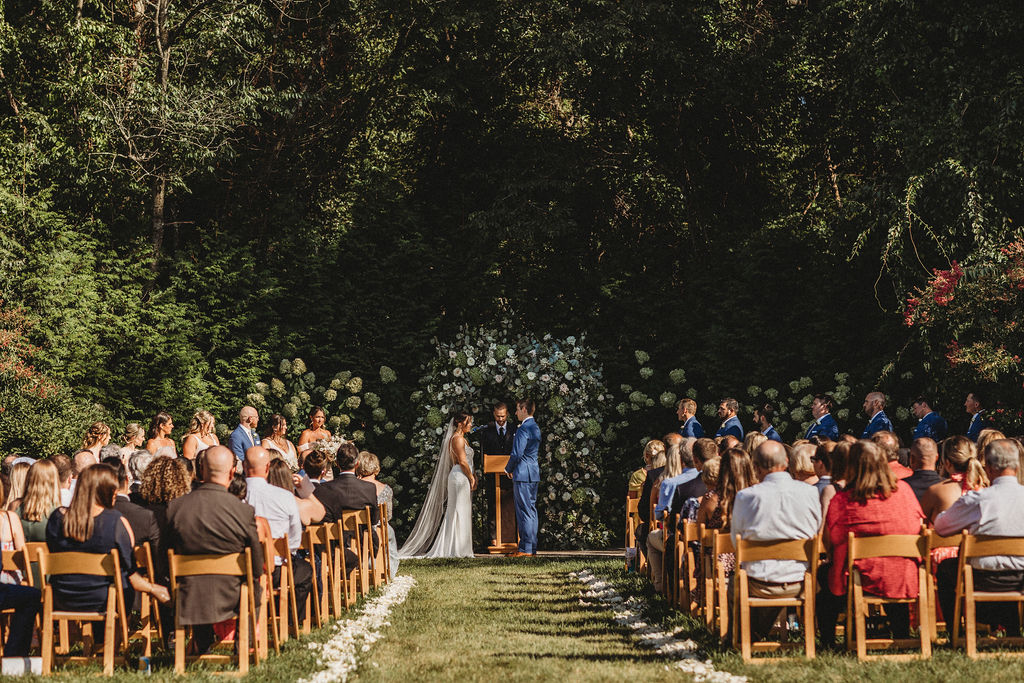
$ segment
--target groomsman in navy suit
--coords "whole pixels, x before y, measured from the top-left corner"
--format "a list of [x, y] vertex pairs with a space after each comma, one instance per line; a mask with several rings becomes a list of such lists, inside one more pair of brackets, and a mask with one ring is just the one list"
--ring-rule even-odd
[[513, 557], [535, 556], [537, 551], [538, 517], [536, 507], [536, 500], [539, 483], [539, 473], [538, 454], [541, 441], [541, 431], [533, 417], [535, 410], [535, 402], [529, 398], [517, 401], [516, 415], [520, 422], [515, 434], [511, 454], [505, 471], [512, 480], [519, 541], [518, 552], [512, 554]]
[[988, 421], [984, 419], [983, 413], [984, 411], [981, 393], [974, 391], [967, 395], [964, 405], [966, 412], [972, 415], [971, 421], [966, 436], [976, 443], [982, 430], [991, 427]]
[[742, 441], [744, 437], [744, 431], [737, 414], [739, 407], [738, 400], [731, 398], [725, 398], [720, 402], [717, 414], [723, 421], [715, 436], [718, 437], [731, 435]]
[[679, 433], [685, 437], [702, 438], [705, 434], [704, 428], [695, 417], [697, 406], [696, 402], [692, 399], [688, 398], [684, 398], [677, 403], [677, 416], [682, 425]]
[[870, 438], [875, 433], [883, 431], [894, 431], [890, 420], [884, 411], [886, 400], [883, 392], [870, 392], [865, 398], [863, 406], [864, 414], [870, 416], [869, 422], [862, 434], [861, 438], [864, 439]]
[[913, 403], [911, 409], [919, 421], [913, 432], [913, 441], [922, 438], [929, 438], [938, 443], [945, 438], [948, 428], [946, 420], [932, 410], [929, 399], [919, 395]]
[[833, 441], [839, 441], [839, 428], [837, 423], [830, 413], [833, 403], [832, 396], [825, 394], [819, 394], [814, 397], [811, 406], [811, 412], [815, 420], [808, 429], [804, 438], [809, 440], [815, 436], [827, 438]]
[[781, 436], [771, 423], [775, 413], [775, 409], [773, 405], [769, 403], [765, 403], [760, 405], [754, 409], [754, 421], [761, 433], [770, 440], [782, 442]]

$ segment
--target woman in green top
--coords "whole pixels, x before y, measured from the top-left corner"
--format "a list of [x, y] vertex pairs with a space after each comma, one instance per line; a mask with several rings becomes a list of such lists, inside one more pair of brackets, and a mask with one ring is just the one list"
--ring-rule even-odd
[[21, 521], [26, 542], [45, 542], [48, 518], [55, 508], [59, 507], [61, 502], [57, 467], [50, 461], [46, 459], [38, 461], [30, 467], [25, 484], [25, 493], [21, 499], [13, 502], [13, 507]]

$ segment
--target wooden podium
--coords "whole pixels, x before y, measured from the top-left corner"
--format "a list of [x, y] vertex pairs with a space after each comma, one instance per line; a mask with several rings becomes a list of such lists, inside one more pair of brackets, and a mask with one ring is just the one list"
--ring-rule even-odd
[[494, 492], [495, 536], [487, 550], [492, 554], [502, 554], [514, 552], [518, 549], [518, 534], [515, 519], [514, 501], [509, 488], [502, 490], [502, 484], [503, 480], [511, 483], [504, 471], [509, 459], [508, 455], [491, 455], [483, 454], [484, 474], [494, 474]]

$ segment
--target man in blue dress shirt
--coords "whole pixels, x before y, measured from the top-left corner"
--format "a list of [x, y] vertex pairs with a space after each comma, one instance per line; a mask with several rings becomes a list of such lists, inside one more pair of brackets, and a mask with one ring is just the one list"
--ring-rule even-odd
[[718, 417], [723, 420], [722, 425], [716, 433], [715, 437], [727, 436], [731, 435], [742, 441], [744, 437], [744, 431], [737, 415], [739, 407], [738, 400], [731, 398], [725, 398], [720, 402], [717, 413]]
[[772, 423], [775, 413], [775, 408], [771, 403], [759, 404], [755, 409], [753, 415], [754, 421], [761, 433], [770, 440], [782, 442], [781, 436], [774, 427]]
[[808, 429], [804, 438], [809, 440], [815, 436], [829, 439], [833, 441], [839, 441], [839, 426], [830, 412], [833, 404], [832, 396], [825, 394], [817, 394], [812, 401], [811, 408], [812, 415], [815, 419]]
[[677, 417], [682, 425], [679, 433], [685, 437], [702, 438], [705, 434], [704, 428], [695, 417], [697, 406], [696, 402], [692, 399], [688, 398], [684, 398], [677, 403]]
[[881, 431], [894, 431], [890, 420], [884, 411], [886, 403], [885, 395], [881, 392], [870, 392], [865, 398], [863, 406], [864, 414], [870, 416], [869, 422], [862, 434], [861, 438], [865, 439], [869, 438], [874, 434]]
[[977, 391], [972, 391], [967, 397], [964, 403], [964, 407], [967, 413], [972, 415], [971, 421], [966, 436], [976, 443], [982, 430], [991, 427], [990, 423], [984, 418], [983, 396]]
[[919, 421], [913, 432], [913, 440], [915, 441], [920, 438], [929, 438], [938, 443], [945, 438], [948, 428], [946, 420], [932, 410], [929, 399], [920, 395], [913, 403], [911, 409]]

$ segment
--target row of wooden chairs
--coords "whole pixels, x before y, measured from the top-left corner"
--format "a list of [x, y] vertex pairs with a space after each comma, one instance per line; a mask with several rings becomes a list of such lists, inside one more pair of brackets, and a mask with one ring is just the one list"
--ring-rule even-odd
[[[981, 645], [1024, 646], [1024, 638], [979, 637], [976, 619], [977, 602], [1016, 602], [1024, 612], [1024, 592], [981, 592], [974, 589], [973, 570], [969, 560], [995, 555], [1024, 556], [1024, 538], [976, 537], [967, 533], [945, 538], [926, 528], [919, 534], [860, 537], [849, 534], [847, 556], [848, 583], [845, 628], [846, 647], [862, 660], [878, 658], [868, 650], [919, 648], [919, 654], [886, 654], [886, 658], [930, 658], [933, 644], [939, 642], [940, 617], [938, 613], [932, 551], [942, 547], [959, 547], [954, 625], [946, 628], [954, 648], [962, 645], [970, 658], [988, 655], [978, 651]], [[821, 537], [798, 541], [752, 542], [670, 515], [665, 524], [666, 534], [674, 540], [674, 552], [663, 561], [665, 595], [673, 606], [702, 618], [709, 629], [725, 639], [732, 618], [733, 643], [746, 661], [752, 661], [754, 652], [775, 651], [791, 645], [779, 642], [751, 642], [750, 609], [756, 607], [797, 607], [803, 624], [805, 657], [814, 658], [814, 601], [817, 588], [817, 567], [822, 554]], [[857, 561], [879, 557], [904, 557], [919, 561], [919, 596], [913, 599], [890, 599], [864, 593]], [[803, 592], [799, 598], [750, 598], [749, 580], [741, 564], [765, 559], [806, 561]], [[898, 603], [910, 603], [916, 607], [919, 635], [913, 639], [868, 638], [867, 622], [870, 612]], [[726, 568], [717, 558], [726, 553], [734, 553], [736, 598], [730, 606]], [[635, 499], [627, 499], [627, 543], [636, 544]], [[636, 557], [642, 557], [642, 548], [636, 548]]]
[[[331, 618], [340, 618], [358, 598], [390, 581], [387, 523], [382, 523], [379, 549], [374, 553], [370, 537], [370, 507], [361, 510], [345, 512], [338, 522], [307, 527], [302, 540], [314, 571], [313, 586], [301, 629], [296, 597], [292, 556], [287, 537], [266, 540], [263, 545], [266, 580], [265, 598], [257, 608], [258, 585], [252, 572], [251, 550], [227, 555], [178, 555], [168, 550], [171, 595], [175, 610], [174, 645], [175, 673], [183, 674], [189, 661], [228, 663], [238, 660], [236, 674], [244, 675], [250, 667], [250, 648], [254, 665], [269, 656], [269, 642], [277, 654], [286, 639], [309, 632], [314, 621], [319, 628]], [[124, 598], [120, 558], [116, 550], [104, 555], [75, 552], [49, 553], [45, 543], [28, 543], [20, 550], [3, 551], [3, 570], [20, 572], [23, 584], [42, 589], [42, 612], [38, 621], [43, 675], [49, 673], [57, 663], [94, 661], [94, 625], [103, 628], [102, 665], [104, 675], [112, 675], [115, 665], [125, 664], [130, 643], [141, 639], [143, 656], [151, 656], [153, 639], [163, 636], [156, 598], [145, 593], [140, 596], [138, 626], [131, 630]], [[178, 588], [181, 578], [206, 575], [236, 576], [241, 579], [235, 640], [216, 644], [234, 645], [234, 655], [213, 653], [191, 656], [186, 655], [186, 628], [178, 618], [181, 594]], [[50, 578], [69, 574], [101, 576], [111, 579], [103, 612], [57, 610]], [[152, 551], [148, 542], [135, 548], [135, 564], [148, 580], [155, 581]], [[81, 629], [82, 655], [72, 656], [69, 635], [72, 625]], [[359, 561], [353, 567], [346, 566], [344, 548], [352, 549]], [[270, 576], [280, 561], [280, 583], [275, 589]], [[314, 555], [318, 555], [324, 590], [320, 591]], [[386, 519], [383, 503], [380, 510], [382, 521]], [[4, 637], [2, 626], [4, 619], [0, 618], [0, 638]]]

